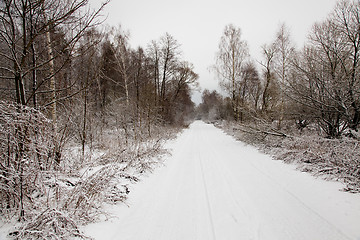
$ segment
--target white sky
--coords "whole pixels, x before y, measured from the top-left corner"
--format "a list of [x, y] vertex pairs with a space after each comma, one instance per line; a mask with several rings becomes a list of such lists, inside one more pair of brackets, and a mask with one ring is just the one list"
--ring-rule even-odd
[[[261, 45], [272, 42], [281, 23], [285, 22], [290, 29], [292, 37], [297, 47], [302, 47], [313, 24], [326, 18], [336, 4], [337, 0], [207, 0], [112, 0], [103, 13], [108, 15], [106, 23], [112, 26], [122, 25], [123, 29], [129, 30], [131, 35], [130, 42], [132, 47], [141, 46], [145, 48], [150, 41], [158, 39], [168, 31], [181, 45], [184, 59], [194, 64], [196, 73], [200, 76], [199, 81], [202, 89], [219, 89], [216, 76], [208, 71], [209, 66], [213, 65], [215, 61], [215, 55], [224, 28], [229, 22], [242, 29], [242, 38], [247, 41], [250, 48], [250, 54], [254, 60], [261, 61]], [[200, 93], [195, 93], [193, 99], [198, 104], [200, 100]], [[95, 3], [102, 0], [90, 0]]]

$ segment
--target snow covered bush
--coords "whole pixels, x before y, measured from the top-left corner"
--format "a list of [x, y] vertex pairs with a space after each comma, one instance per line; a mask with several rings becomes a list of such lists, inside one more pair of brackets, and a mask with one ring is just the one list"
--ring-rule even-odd
[[349, 138], [344, 137], [341, 139], [329, 139], [318, 136], [298, 136], [296, 137], [283, 139], [280, 146], [272, 151], [274, 157], [289, 162], [299, 162], [301, 171], [308, 171], [314, 174], [323, 176], [343, 182], [346, 186], [344, 190], [352, 192], [360, 192], [360, 150], [359, 141]]
[[[344, 136], [339, 139], [330, 139], [318, 134], [316, 130], [308, 127], [306, 131], [299, 131], [294, 127], [279, 131], [275, 127], [270, 124], [241, 124], [230, 122], [225, 122], [217, 125], [222, 128], [229, 134], [244, 142], [257, 147], [261, 150], [271, 155], [276, 159], [282, 160], [289, 163], [297, 163], [300, 170], [312, 173], [312, 174], [339, 181], [345, 184], [344, 190], [351, 192], [360, 192], [360, 143], [359, 139], [351, 138]], [[288, 126], [292, 126], [289, 122]]]
[[55, 209], [47, 209], [35, 217], [30, 221], [26, 222], [19, 230], [11, 233], [10, 235], [19, 239], [68, 239], [72, 237], [76, 237], [85, 238], [80, 232], [75, 221], [63, 212]]
[[27, 210], [36, 208], [36, 201], [35, 199], [46, 194], [45, 185], [45, 181], [49, 176], [49, 172], [55, 168], [57, 164], [57, 156], [55, 153], [55, 143], [51, 122], [40, 112], [32, 108], [0, 102], [0, 201], [0, 210], [2, 215], [7, 213], [16, 214], [21, 219], [26, 218]]
[[173, 137], [179, 129], [166, 127], [159, 125], [151, 125], [151, 137], [147, 125], [143, 125], [129, 121], [125, 122], [128, 135], [124, 135], [124, 126], [119, 125], [116, 121], [105, 126], [101, 137], [92, 139], [91, 145], [86, 144], [83, 152], [81, 146], [74, 138], [74, 134], [64, 133], [70, 129], [73, 122], [70, 115], [67, 125], [62, 123], [56, 134], [52, 122], [38, 110], [32, 108], [4, 102], [0, 102], [0, 220], [11, 222], [14, 226], [9, 235], [12, 239], [68, 239], [72, 237], [86, 238], [78, 229], [79, 224], [84, 224], [95, 221], [102, 216], [108, 216], [102, 209], [104, 203], [112, 204], [125, 201], [131, 189], [131, 185], [138, 181], [143, 174], [150, 171], [161, 162], [160, 156], [165, 153], [163, 146], [165, 140]]
[[129, 179], [137, 182], [137, 178], [127, 174], [121, 166], [117, 164], [109, 164], [98, 168], [98, 170], [86, 177], [80, 178], [69, 192], [62, 202], [62, 209], [69, 213], [72, 216], [82, 223], [86, 223], [94, 221], [98, 215], [104, 213], [100, 210], [103, 202], [121, 202], [126, 199], [128, 192], [126, 185], [122, 185], [121, 182], [125, 182], [121, 179]]

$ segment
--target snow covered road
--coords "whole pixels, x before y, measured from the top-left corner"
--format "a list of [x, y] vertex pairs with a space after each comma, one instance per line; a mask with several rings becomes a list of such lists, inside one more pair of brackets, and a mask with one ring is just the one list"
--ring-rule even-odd
[[212, 239], [223, 240], [248, 240], [252, 239], [267, 240], [338, 240], [347, 239], [360, 240], [360, 196], [339, 191], [341, 187], [340, 183], [327, 182], [295, 170], [294, 166], [284, 164], [260, 153], [255, 149], [235, 140], [213, 126], [197, 120], [176, 139], [167, 145], [173, 149], [172, 156], [167, 159], [164, 167], [158, 169], [147, 178], [133, 187], [129, 197], [128, 206], [123, 205], [112, 207], [112, 213], [118, 217], [107, 221], [90, 225], [85, 228], [85, 233], [97, 239], [148, 240], [208, 240]]

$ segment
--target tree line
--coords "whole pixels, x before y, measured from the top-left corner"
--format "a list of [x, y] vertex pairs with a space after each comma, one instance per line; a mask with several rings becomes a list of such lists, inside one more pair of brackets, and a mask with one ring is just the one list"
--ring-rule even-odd
[[[66, 165], [78, 166], [87, 161], [86, 149], [96, 146], [104, 146], [109, 133], [118, 134], [118, 144], [139, 151], [145, 147], [140, 144], [142, 140], [152, 138], [158, 128], [169, 125], [183, 126], [194, 111], [194, 104], [191, 100], [191, 89], [197, 85], [198, 76], [194, 71], [194, 65], [182, 58], [181, 45], [171, 34], [167, 33], [143, 47], [131, 48], [129, 33], [121, 27], [104, 27], [100, 14], [109, 1], [104, 2], [98, 9], [92, 9], [86, 0], [0, 0], [0, 173], [0, 214], [16, 213], [21, 221], [30, 216], [46, 190], [52, 192], [58, 185], [48, 185], [48, 181], [54, 175], [70, 171]], [[63, 150], [70, 144], [81, 146], [80, 158], [69, 161], [64, 155], [69, 153]], [[56, 202], [56, 193], [47, 200]]]
[[185, 105], [189, 105], [190, 85], [195, 83], [198, 77], [192, 64], [181, 59], [181, 53], [180, 44], [168, 32], [158, 40], [154, 40], [145, 48], [132, 49], [129, 43], [129, 34], [120, 27], [104, 30], [100, 30], [101, 23], [98, 15], [108, 2], [96, 10], [89, 10], [87, 0], [58, 1], [36, 1], [32, 0], [20, 1], [3, 0], [1, 4], [1, 67], [1, 99], [40, 109], [46, 109], [55, 124], [61, 108], [69, 107], [74, 99], [79, 99], [81, 95], [86, 94], [87, 101], [94, 101], [97, 105], [97, 110], [103, 111], [105, 106], [114, 101], [120, 101], [128, 104], [135, 104], [137, 109], [144, 108], [145, 102], [159, 113], [165, 122], [173, 123], [178, 120], [174, 110], [170, 106], [175, 105], [185, 112]]
[[[127, 133], [129, 129], [146, 128], [147, 134], [151, 136], [151, 125], [156, 124], [183, 124], [189, 114], [193, 111], [194, 105], [191, 100], [191, 88], [197, 84], [198, 75], [194, 71], [194, 66], [181, 58], [180, 44], [168, 33], [144, 47], [132, 48], [129, 42], [129, 33], [123, 30], [121, 26], [104, 28], [99, 15], [108, 2], [103, 3], [96, 11], [89, 8], [87, 0], [14, 0], [5, 0], [0, 2], [0, 100], [6, 102], [34, 108], [45, 114], [52, 122], [55, 134], [72, 133], [84, 145], [96, 135], [100, 135], [109, 123], [114, 121], [123, 127]], [[94, 129], [100, 129], [100, 133], [94, 133]]]
[[[360, 69], [359, 65], [360, 55], [360, 19], [359, 15], [360, 5], [359, 1], [342, 0], [338, 2], [331, 14], [323, 21], [315, 23], [309, 35], [308, 40], [302, 49], [297, 50], [291, 40], [290, 32], [285, 24], [281, 25], [273, 42], [262, 46], [263, 57], [259, 68], [250, 57], [247, 42], [241, 38], [241, 29], [231, 24], [226, 26], [222, 35], [216, 55], [216, 62], [212, 68], [220, 81], [220, 85], [226, 94], [225, 98], [215, 92], [203, 91], [203, 101], [199, 109], [203, 115], [208, 113], [208, 108], [211, 108], [213, 118], [231, 118], [236, 121], [251, 121], [259, 119], [277, 123], [278, 129], [282, 127], [284, 121], [296, 121], [298, 127], [303, 128], [310, 123], [316, 123], [329, 138], [338, 138], [347, 130], [357, 131], [360, 121]], [[229, 109], [226, 115], [224, 109]]]

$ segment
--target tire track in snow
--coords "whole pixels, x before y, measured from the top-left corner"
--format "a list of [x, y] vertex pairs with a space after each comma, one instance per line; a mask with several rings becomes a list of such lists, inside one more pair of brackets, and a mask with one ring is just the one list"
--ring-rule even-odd
[[351, 238], [336, 226], [326, 219], [316, 211], [308, 205], [293, 193], [291, 192], [285, 187], [280, 183], [273, 178], [268, 174], [250, 162], [251, 167], [268, 179], [272, 182], [272, 184], [278, 186], [276, 187], [287, 194], [292, 198], [299, 204], [303, 206], [303, 208], [310, 212], [316, 216], [331, 227], [331, 228], [335, 229], [336, 232], [343, 237], [349, 240], [351, 240]]
[[[214, 167], [220, 175], [222, 180], [224, 181], [224, 185], [223, 189], [226, 191], [227, 199], [230, 199], [234, 206], [234, 211], [232, 216], [239, 227], [242, 228], [243, 235], [245, 235], [246, 239], [259, 239], [259, 233], [261, 226], [259, 221], [254, 218], [255, 213], [250, 211], [254, 211], [254, 206], [244, 206], [244, 203], [251, 203], [249, 196], [243, 191], [241, 191], [241, 195], [236, 195], [233, 189], [235, 181], [231, 178], [232, 176], [224, 164], [219, 164], [219, 159], [221, 159], [216, 151], [211, 151], [211, 155], [213, 156], [213, 161]], [[244, 224], [248, 228], [244, 230]], [[238, 218], [242, 216], [246, 218]]]
[[204, 170], [202, 162], [202, 158], [199, 153], [199, 160], [203, 184], [206, 197], [207, 206], [208, 210], [209, 218], [211, 226], [212, 236], [213, 236], [213, 240], [216, 240], [216, 236], [214, 224], [212, 213], [211, 206], [209, 198], [208, 188], [206, 182], [204, 174]]
[[197, 136], [198, 142], [202, 142], [202, 147], [197, 149], [200, 155], [199, 159], [206, 160], [202, 162], [204, 175], [207, 175], [207, 184], [211, 187], [208, 191], [210, 205], [212, 212], [213, 223], [215, 228], [216, 236], [222, 239], [241, 239], [248, 240], [257, 239], [258, 226], [257, 222], [252, 213], [247, 207], [249, 207], [248, 203], [252, 201], [244, 192], [239, 196], [234, 194], [232, 188], [238, 184], [236, 181], [230, 181], [228, 178], [232, 176], [226, 174], [223, 156], [220, 156], [219, 146], [214, 139], [208, 136], [206, 131], [202, 131], [195, 136]]
[[[217, 178], [218, 183], [224, 187], [216, 189], [221, 191], [221, 193], [231, 198], [237, 204], [234, 207], [229, 199], [223, 198], [227, 204], [232, 206], [234, 212], [238, 209], [245, 210], [250, 214], [256, 215], [251, 224], [246, 224], [258, 239], [269, 239], [268, 234], [274, 236], [270, 239], [275, 239], [277, 234], [282, 236], [282, 239], [289, 239], [293, 237], [297, 239], [307, 239], [308, 234], [303, 227], [307, 226], [311, 228], [314, 232], [317, 225], [321, 228], [317, 232], [331, 231], [333, 235], [330, 239], [349, 239], [349, 237], [310, 207], [303, 201], [292, 193], [267, 173], [258, 168], [247, 154], [244, 155], [241, 151], [252, 150], [248, 148], [241, 148], [237, 142], [228, 136], [215, 139], [205, 133], [205, 130], [199, 135], [203, 135], [201, 141], [204, 147], [201, 150], [207, 158], [205, 171], [203, 165], [203, 172], [213, 174], [211, 181], [216, 185], [220, 185], [215, 183], [213, 178]], [[219, 229], [217, 222], [219, 215], [218, 211], [212, 213], [215, 223], [215, 230]], [[223, 149], [226, 144], [236, 147], [228, 154]], [[302, 212], [301, 218], [288, 214], [294, 210]], [[274, 205], [262, 200], [266, 196], [270, 197], [269, 200]], [[235, 152], [244, 158], [234, 158]], [[248, 178], [238, 177], [244, 172]], [[236, 173], [237, 167], [245, 169]], [[303, 224], [310, 219], [311, 224]], [[250, 239], [252, 236], [247, 236], [243, 239]], [[209, 124], [206, 131], [211, 131]], [[279, 201], [286, 205], [282, 206], [278, 202]], [[267, 209], [262, 206], [263, 204], [269, 207]], [[212, 195], [217, 200], [222, 199]], [[235, 186], [236, 194], [232, 191]], [[246, 229], [241, 235], [246, 234]], [[212, 193], [214, 192], [214, 187], [212, 186]], [[262, 154], [256, 152], [257, 156]], [[218, 153], [222, 154], [220, 159]], [[251, 153], [250, 157], [255, 157]], [[269, 158], [267, 161], [273, 162]], [[299, 228], [296, 224], [301, 224]], [[250, 205], [251, 210], [247, 209]], [[284, 209], [289, 210], [286, 213]], [[259, 163], [256, 159], [255, 163]], [[278, 198], [274, 196], [278, 194]]]

